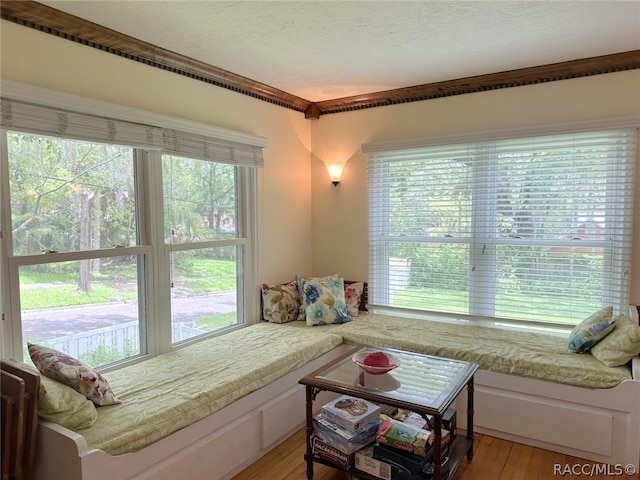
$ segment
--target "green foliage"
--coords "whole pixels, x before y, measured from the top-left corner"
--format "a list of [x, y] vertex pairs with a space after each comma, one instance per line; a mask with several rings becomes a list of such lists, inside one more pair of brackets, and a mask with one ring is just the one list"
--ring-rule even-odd
[[500, 308], [518, 316], [517, 304], [534, 304], [541, 298], [549, 312], [562, 296], [589, 309], [602, 299], [603, 250], [581, 253], [568, 246], [568, 241], [576, 237], [597, 241], [605, 224], [607, 192], [606, 175], [596, 176], [593, 171], [607, 171], [607, 152], [595, 146], [579, 153], [580, 159], [576, 162], [574, 148], [561, 146], [543, 149], [532, 144], [501, 149], [486, 156], [462, 149], [457, 155], [453, 150], [433, 148], [425, 155], [418, 153], [395, 157], [384, 165], [381, 216], [388, 216], [388, 222], [374, 216], [374, 227], [380, 229], [379, 239], [386, 241], [386, 250], [377, 244], [375, 248], [381, 259], [388, 258], [394, 305], [449, 311], [461, 311], [477, 297], [469, 298], [469, 292], [495, 292], [496, 315], [501, 315]]
[[[235, 237], [236, 201], [235, 195], [236, 171], [234, 166], [206, 161], [163, 155], [163, 180], [165, 239], [172, 243], [179, 243], [206, 240], [215, 240]], [[212, 258], [225, 259], [232, 259], [235, 253], [233, 247], [211, 250]]]
[[97, 367], [110, 364], [139, 354], [140, 352], [135, 349], [131, 340], [125, 338], [124, 343], [124, 347], [122, 351], [120, 351], [114, 347], [108, 347], [101, 345], [94, 349], [83, 354], [79, 355], [79, 359], [88, 365], [93, 367]]
[[[78, 359], [90, 366], [96, 368], [123, 360], [137, 355], [141, 353], [135, 349], [131, 340], [125, 338], [124, 343], [124, 348], [120, 351], [114, 347], [108, 347], [101, 345], [94, 349], [85, 353], [78, 355]], [[26, 343], [23, 346], [23, 358], [28, 359], [30, 358]], [[54, 348], [53, 345], [46, 341], [39, 341], [38, 344], [45, 347]], [[63, 353], [68, 353], [65, 348]]]
[[136, 236], [133, 161], [132, 148], [126, 147], [96, 144], [14, 133], [9, 133], [8, 140], [14, 254], [19, 255], [34, 254], [46, 249], [65, 251], [87, 249], [87, 245], [79, 245], [83, 235], [93, 243], [93, 248], [108, 247], [114, 244], [129, 245], [135, 243]]
[[468, 250], [465, 245], [440, 243], [442, 244], [413, 244], [408, 256], [411, 267], [409, 279], [409, 285], [416, 288], [442, 288], [452, 290], [466, 290], [468, 282]]

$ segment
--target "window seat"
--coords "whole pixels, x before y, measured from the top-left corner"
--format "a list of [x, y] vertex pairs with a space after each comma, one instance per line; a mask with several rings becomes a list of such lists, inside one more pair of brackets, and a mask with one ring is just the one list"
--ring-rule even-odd
[[[640, 464], [640, 358], [634, 358], [632, 367], [614, 368], [616, 380], [605, 380], [590, 372], [586, 376], [597, 388], [579, 384], [583, 364], [573, 365], [574, 374], [543, 378], [529, 362], [549, 358], [545, 349], [561, 348], [559, 343], [522, 332], [496, 335], [497, 330], [468, 330], [468, 325], [366, 314], [347, 324], [309, 327], [303, 321], [279, 325], [262, 322], [105, 375], [123, 404], [99, 408], [99, 419], [93, 427], [75, 432], [44, 420], [39, 422], [36, 470], [28, 478], [35, 480], [47, 479], [53, 470], [68, 480], [105, 478], [171, 480], [178, 478], [229, 479], [298, 429], [304, 422], [304, 391], [298, 380], [349, 350], [356, 343], [456, 357], [480, 363], [481, 369], [475, 374], [474, 429], [478, 432], [602, 463]], [[457, 411], [466, 412], [466, 395], [456, 400]], [[321, 405], [329, 399], [324, 391], [313, 405]], [[570, 354], [584, 362], [592, 355]], [[510, 359], [513, 352], [519, 359]]]
[[[589, 353], [575, 354], [567, 352], [566, 337], [448, 322], [366, 313], [346, 324], [306, 327], [304, 322], [292, 322], [282, 326], [291, 329], [312, 329], [342, 335], [345, 344], [360, 344], [399, 349], [475, 362], [481, 365], [474, 378], [474, 430], [480, 433], [597, 462], [638, 466], [640, 462], [640, 356], [634, 357], [628, 365], [608, 368]], [[457, 411], [466, 412], [466, 395], [457, 399]], [[637, 307], [632, 306], [630, 310], [632, 322], [639, 323]]]
[[81, 431], [90, 449], [99, 449], [111, 455], [117, 455], [138, 450], [217, 411], [236, 400], [270, 383], [340, 345], [343, 339], [336, 334], [295, 330], [284, 331], [274, 324], [262, 323], [211, 339], [108, 373], [108, 381], [122, 403], [98, 408], [98, 419], [92, 427]]
[[122, 403], [97, 408], [98, 418], [93, 426], [75, 431], [41, 419], [38, 426], [36, 464], [28, 479], [50, 479], [51, 472], [66, 480], [109, 478], [127, 479], [230, 478], [299, 429], [304, 423], [304, 388], [297, 383], [299, 379], [348, 350], [339, 335], [311, 330], [282, 329], [279, 325], [262, 322], [216, 337], [104, 374], [114, 392]]
[[[376, 314], [366, 314], [357, 316], [352, 322], [336, 325], [317, 326], [312, 328], [341, 335], [346, 343], [392, 348], [477, 363], [482, 370], [537, 379], [592, 389], [613, 387], [626, 380], [632, 380], [630, 366], [607, 367], [590, 354], [568, 353], [566, 336], [562, 336], [441, 321]], [[284, 325], [295, 328], [305, 328], [305, 322], [292, 322]]]

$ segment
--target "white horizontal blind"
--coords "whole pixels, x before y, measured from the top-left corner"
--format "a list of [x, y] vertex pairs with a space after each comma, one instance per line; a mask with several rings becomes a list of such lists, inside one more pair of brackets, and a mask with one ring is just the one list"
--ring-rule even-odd
[[[430, 291], [435, 304], [445, 305], [436, 298], [450, 289], [437, 288], [447, 286], [465, 290], [469, 246], [472, 234], [471, 186], [471, 171], [472, 145], [461, 144], [416, 150], [389, 152], [374, 156], [369, 163], [370, 217], [370, 271], [369, 300], [371, 304], [422, 309], [420, 298], [425, 291]], [[466, 311], [467, 298], [449, 298], [453, 305], [445, 310]]]
[[370, 273], [369, 300], [372, 305], [454, 313], [465, 315], [571, 325], [577, 323], [601, 306], [613, 305], [618, 311], [625, 312], [628, 301], [636, 128], [626, 128], [600, 131], [481, 141], [374, 152], [369, 165], [370, 211]]
[[258, 167], [263, 166], [263, 157], [262, 148], [256, 146], [229, 141], [191, 133], [165, 129], [164, 132], [164, 152], [170, 154], [202, 160], [214, 161], [216, 162], [241, 166]]
[[163, 145], [162, 129], [153, 126], [145, 125], [53, 108], [30, 104], [3, 98], [2, 103], [2, 130], [22, 132], [84, 141], [119, 145], [150, 149], [161, 149]]

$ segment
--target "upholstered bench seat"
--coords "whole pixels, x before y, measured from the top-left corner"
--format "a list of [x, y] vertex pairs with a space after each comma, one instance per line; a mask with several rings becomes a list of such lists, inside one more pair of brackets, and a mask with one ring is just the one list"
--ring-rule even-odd
[[449, 322], [378, 314], [365, 314], [357, 316], [352, 322], [336, 325], [307, 327], [304, 322], [291, 322], [281, 326], [291, 329], [314, 329], [320, 333], [328, 332], [342, 336], [345, 343], [392, 348], [477, 363], [482, 370], [550, 381], [563, 384], [595, 389], [613, 387], [633, 377], [629, 366], [607, 367], [589, 353], [577, 354], [568, 352], [566, 336], [562, 336]]
[[89, 449], [99, 449], [111, 455], [117, 455], [138, 450], [221, 409], [227, 405], [293, 371], [341, 344], [342, 337], [327, 332], [292, 329], [282, 329], [280, 325], [261, 323], [227, 334], [209, 339], [105, 374], [112, 389], [123, 403], [98, 408], [98, 419], [92, 427], [78, 431], [86, 440]]

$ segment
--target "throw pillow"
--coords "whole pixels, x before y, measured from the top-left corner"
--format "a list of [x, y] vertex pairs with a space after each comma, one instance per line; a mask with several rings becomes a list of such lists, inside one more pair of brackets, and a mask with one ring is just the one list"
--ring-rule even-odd
[[294, 281], [280, 285], [274, 285], [262, 284], [262, 296], [263, 320], [274, 323], [287, 323], [298, 319], [300, 304], [300, 297], [298, 291], [297, 283]]
[[306, 321], [306, 308], [304, 304], [304, 300], [303, 295], [301, 282], [302, 280], [311, 281], [337, 281], [339, 277], [338, 274], [334, 274], [334, 275], [322, 277], [303, 277], [299, 275], [296, 276], [296, 282], [298, 289], [299, 296], [300, 300], [300, 304], [298, 318], [299, 321]]
[[615, 325], [615, 321], [612, 317], [613, 307], [606, 307], [599, 310], [584, 320], [573, 329], [569, 336], [567, 343], [569, 352], [574, 353], [583, 353], [587, 351], [612, 331]]
[[40, 378], [39, 401], [39, 416], [45, 420], [53, 422], [61, 425], [72, 430], [78, 430], [92, 426], [97, 420], [97, 411], [94, 403], [82, 394], [74, 390], [68, 386], [44, 376]]
[[45, 376], [69, 386], [81, 393], [98, 406], [115, 404], [120, 402], [114, 394], [106, 380], [99, 372], [73, 357], [55, 349], [34, 344], [28, 343], [28, 350], [32, 361], [38, 370]]
[[604, 364], [611, 367], [623, 365], [627, 363], [634, 357], [640, 354], [640, 326], [632, 322], [629, 318], [624, 315], [617, 315], [615, 318], [615, 328], [603, 339], [591, 348], [591, 354]]
[[359, 312], [359, 308], [361, 301], [363, 293], [364, 287], [364, 282], [356, 282], [344, 285], [345, 291], [345, 299], [347, 310], [348, 315], [353, 317], [358, 316]]
[[322, 280], [312, 280], [302, 279], [300, 280], [302, 303], [305, 308], [305, 317], [307, 325], [312, 326], [341, 323], [345, 323], [351, 321], [352, 317], [348, 315], [345, 300], [343, 279], [339, 278], [338, 279]]

